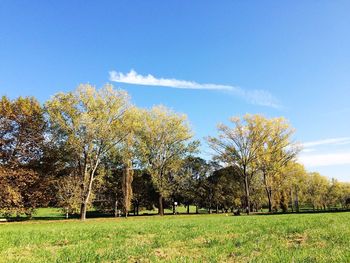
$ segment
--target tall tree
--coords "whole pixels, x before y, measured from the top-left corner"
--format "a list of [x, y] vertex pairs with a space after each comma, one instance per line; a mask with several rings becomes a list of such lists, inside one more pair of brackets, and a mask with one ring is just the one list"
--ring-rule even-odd
[[132, 189], [132, 185], [134, 174], [134, 165], [137, 161], [136, 137], [137, 131], [143, 130], [143, 125], [142, 120], [141, 111], [135, 107], [130, 108], [126, 114], [124, 122], [126, 130], [128, 134], [125, 140], [124, 140], [119, 148], [120, 150], [120, 154], [123, 166], [122, 186], [123, 198], [123, 211], [126, 218], [131, 207], [133, 193]]
[[131, 151], [133, 137], [132, 139], [133, 134], [129, 134], [125, 145], [126, 147], [123, 152], [123, 165], [124, 165], [122, 181], [123, 203], [123, 211], [126, 218], [127, 216], [131, 206], [132, 196], [133, 195], [132, 190], [132, 184], [134, 173], [132, 159], [132, 149]]
[[129, 107], [129, 99], [126, 92], [118, 90], [114, 90], [111, 85], [105, 85], [102, 89], [98, 90], [88, 84], [78, 86], [77, 91], [57, 94], [50, 100], [46, 104], [47, 111], [50, 117], [50, 122], [53, 134], [58, 141], [68, 145], [74, 151], [80, 178], [81, 190], [81, 205], [80, 212], [82, 221], [86, 218], [86, 213], [87, 207], [91, 194], [95, 177], [102, 159], [111, 149], [124, 140], [127, 134], [123, 122], [125, 113]]
[[312, 172], [308, 174], [307, 187], [307, 197], [309, 204], [311, 204], [314, 210], [316, 209], [320, 209], [324, 208], [324, 210], [327, 203], [327, 194], [330, 183], [328, 179], [317, 172]]
[[186, 116], [177, 114], [162, 106], [158, 106], [142, 113], [144, 126], [138, 131], [137, 149], [144, 166], [151, 176], [154, 185], [159, 195], [159, 214], [164, 215], [163, 204], [163, 199], [167, 197], [170, 191], [172, 178], [179, 170], [185, 156], [195, 150], [197, 144], [189, 141], [192, 137]]
[[219, 134], [218, 137], [208, 137], [207, 140], [210, 146], [216, 153], [216, 158], [230, 166], [234, 166], [238, 167], [244, 182], [245, 198], [245, 203], [248, 215], [251, 209], [250, 198], [250, 182], [257, 170], [257, 162], [259, 155], [259, 151], [266, 142], [268, 135], [268, 131], [266, 130], [265, 119], [263, 116], [257, 115], [250, 115], [248, 114], [241, 118], [234, 117], [230, 119], [231, 123], [235, 126], [232, 128], [223, 124], [218, 124], [218, 130]]
[[281, 171], [286, 165], [296, 157], [299, 149], [297, 145], [292, 142], [292, 136], [294, 132], [287, 121], [283, 118], [273, 118], [271, 119], [265, 119], [265, 128], [268, 135], [265, 143], [261, 145], [258, 158], [258, 167], [262, 173], [264, 185], [268, 200], [269, 212], [271, 212], [273, 204], [272, 203], [273, 199], [272, 197], [274, 184], [278, 184], [278, 179], [282, 176]]
[[337, 179], [332, 178], [328, 189], [327, 196], [327, 205], [328, 209], [334, 207], [332, 208], [339, 206], [337, 205], [341, 205], [341, 192], [342, 188], [341, 187], [341, 183], [336, 180]]
[[42, 157], [44, 140], [45, 122], [42, 108], [37, 100], [31, 97], [24, 98], [20, 97], [12, 101], [6, 97], [2, 97], [0, 101], [0, 203], [0, 210], [4, 213], [21, 213], [25, 212], [31, 214], [32, 210], [44, 201], [44, 184], [47, 180], [36, 169]]
[[292, 161], [285, 166], [280, 173], [282, 178], [284, 179], [284, 185], [288, 192], [290, 197], [290, 204], [292, 211], [299, 212], [301, 204], [305, 203], [305, 196], [307, 185], [307, 173], [304, 166], [294, 161]]

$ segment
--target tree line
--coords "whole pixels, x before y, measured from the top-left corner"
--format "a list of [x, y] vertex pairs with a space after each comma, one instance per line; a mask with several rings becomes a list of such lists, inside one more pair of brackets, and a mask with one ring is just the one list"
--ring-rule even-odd
[[350, 184], [331, 180], [317, 173], [307, 172], [303, 166], [296, 161], [301, 148], [293, 139], [294, 130], [285, 118], [269, 118], [259, 115], [248, 115], [231, 118], [229, 125], [219, 124], [217, 136], [208, 136], [206, 141], [214, 153], [212, 160], [208, 161], [198, 157], [199, 142], [194, 140], [190, 125], [185, 115], [178, 114], [163, 106], [156, 106], [150, 109], [142, 109], [131, 104], [127, 92], [105, 85], [101, 90], [85, 83], [72, 92], [58, 93], [42, 105], [33, 97], [18, 98], [13, 100], [3, 96], [0, 102], [0, 215], [9, 216], [25, 214], [31, 216], [36, 208], [50, 206], [61, 207], [66, 214], [79, 214], [83, 221], [89, 208], [117, 215], [120, 208], [126, 217], [131, 211], [138, 215], [140, 210], [157, 208], [159, 214], [163, 216], [165, 207], [175, 207], [175, 202], [187, 206], [188, 212], [190, 205], [195, 206], [197, 214], [203, 207], [210, 213], [214, 211], [244, 211], [248, 213], [266, 208], [271, 212], [284, 211], [299, 212], [302, 206], [311, 209], [347, 209], [350, 204]]

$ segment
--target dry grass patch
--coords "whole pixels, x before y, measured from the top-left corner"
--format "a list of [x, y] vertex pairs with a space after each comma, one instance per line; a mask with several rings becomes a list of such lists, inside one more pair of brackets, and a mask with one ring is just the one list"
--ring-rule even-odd
[[308, 237], [306, 233], [298, 233], [290, 235], [287, 238], [287, 246], [290, 247], [302, 246], [303, 245], [307, 242]]

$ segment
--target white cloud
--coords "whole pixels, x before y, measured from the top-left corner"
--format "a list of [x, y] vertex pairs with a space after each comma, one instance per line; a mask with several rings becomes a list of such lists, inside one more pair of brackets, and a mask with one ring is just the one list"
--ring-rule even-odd
[[350, 151], [348, 147], [344, 146], [350, 144], [350, 137], [340, 137], [338, 138], [329, 138], [321, 140], [306, 142], [302, 144], [304, 148], [300, 156], [299, 157], [299, 161], [307, 167], [321, 167], [328, 166], [345, 165], [350, 164]]
[[279, 103], [275, 97], [268, 92], [263, 90], [245, 90], [241, 88], [236, 86], [215, 84], [205, 83], [203, 84], [192, 81], [174, 79], [172, 78], [169, 79], [165, 78], [157, 78], [150, 74], [144, 76], [139, 74], [136, 71], [132, 70], [130, 72], [125, 74], [120, 72], [114, 71], [109, 72], [110, 76], [110, 81], [130, 84], [150, 86], [158, 86], [182, 89], [214, 90], [219, 91], [224, 91], [239, 97], [241, 97], [248, 101], [249, 103], [276, 108], [280, 107]]
[[332, 138], [321, 140], [314, 141], [303, 143], [303, 145], [305, 148], [310, 147], [325, 145], [339, 145], [350, 144], [350, 137], [343, 137], [339, 138]]
[[350, 152], [344, 152], [340, 153], [332, 153], [316, 154], [302, 155], [299, 157], [299, 161], [308, 167], [333, 166], [331, 165], [343, 165], [350, 164]]
[[315, 152], [316, 150], [317, 149], [309, 148], [304, 148], [306, 149], [302, 149], [302, 152], [306, 153], [311, 152]]
[[327, 175], [331, 178], [337, 178], [342, 181], [350, 181], [349, 173], [345, 173], [350, 169], [350, 137], [340, 137], [338, 138], [330, 138], [326, 139], [307, 142], [302, 145], [307, 148], [304, 148], [298, 158], [299, 162], [305, 165], [308, 170], [317, 170], [322, 174]]

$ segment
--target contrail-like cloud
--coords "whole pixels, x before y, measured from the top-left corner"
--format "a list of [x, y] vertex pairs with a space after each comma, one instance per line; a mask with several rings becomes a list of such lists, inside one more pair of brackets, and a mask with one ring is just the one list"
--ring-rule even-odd
[[299, 161], [308, 167], [332, 166], [337, 165], [349, 165], [350, 163], [350, 152], [343, 152], [339, 153], [328, 153], [318, 154], [302, 155], [299, 157]]
[[350, 144], [350, 137], [341, 137], [339, 138], [331, 138], [322, 140], [307, 142], [303, 143], [303, 146], [307, 148], [308, 147], [318, 146], [325, 145], [339, 145]]
[[348, 145], [350, 145], [350, 137], [339, 137], [337, 138], [330, 138], [319, 140], [305, 142], [301, 145], [305, 148], [304, 149], [299, 157], [299, 161], [308, 167], [332, 166], [339, 165], [350, 165], [350, 151]]
[[125, 74], [121, 72], [113, 71], [109, 72], [110, 76], [110, 81], [137, 85], [152, 86], [157, 86], [173, 88], [182, 89], [212, 90], [219, 91], [223, 91], [242, 98], [252, 104], [271, 107], [276, 108], [280, 107], [278, 100], [271, 94], [267, 91], [261, 90], [245, 90], [241, 88], [236, 86], [215, 84], [205, 83], [203, 84], [192, 81], [173, 79], [175, 78], [157, 78], [150, 74], [144, 76], [139, 74], [135, 70], [130, 70], [130, 72]]

